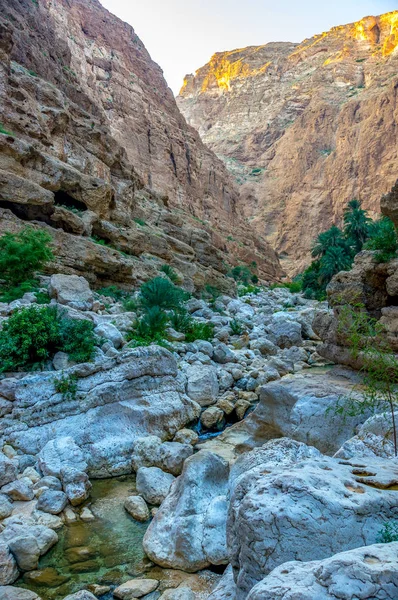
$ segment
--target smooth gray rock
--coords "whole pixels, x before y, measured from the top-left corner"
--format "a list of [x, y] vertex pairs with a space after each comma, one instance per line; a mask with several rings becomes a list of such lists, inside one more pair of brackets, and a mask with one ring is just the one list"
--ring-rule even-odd
[[38, 543], [35, 537], [27, 535], [23, 535], [12, 539], [8, 543], [9, 548], [16, 560], [19, 569], [23, 571], [31, 571], [37, 569], [39, 560], [41, 553]]
[[221, 579], [215, 588], [210, 595], [207, 600], [236, 600], [236, 585], [234, 579], [233, 570], [230, 564], [225, 571]]
[[87, 468], [87, 463], [84, 458], [83, 453], [79, 447], [71, 436], [59, 437], [48, 442], [44, 447], [39, 454], [38, 465], [45, 476], [53, 476], [61, 479], [61, 470], [66, 467], [71, 467], [84, 472]]
[[117, 598], [121, 600], [131, 600], [135, 598], [140, 598], [156, 590], [159, 584], [159, 581], [154, 579], [132, 579], [119, 586], [113, 591], [113, 595]]
[[51, 476], [44, 476], [46, 477], [42, 477], [39, 481], [34, 484], [34, 490], [36, 490], [45, 487], [49, 488], [49, 489], [61, 491], [62, 490], [62, 486], [61, 482], [57, 477]]
[[61, 491], [52, 490], [48, 489], [43, 492], [40, 496], [37, 503], [37, 509], [47, 513], [55, 514], [59, 514], [66, 507], [67, 501], [67, 497], [65, 493]]
[[226, 539], [226, 521], [227, 509], [226, 498], [229, 470], [228, 463], [215, 454], [207, 451], [201, 451], [186, 460], [181, 476], [175, 481], [167, 497], [153, 519], [144, 537], [144, 550], [151, 560], [163, 567], [195, 572], [212, 564], [225, 564], [227, 560]]
[[93, 303], [93, 295], [88, 282], [84, 277], [73, 275], [55, 274], [51, 276], [49, 288], [49, 293], [51, 297], [56, 299], [58, 303], [81, 311], [91, 310]]
[[234, 352], [227, 346], [223, 343], [220, 343], [214, 348], [213, 359], [216, 363], [223, 364], [229, 363], [236, 362], [236, 356]]
[[29, 590], [22, 588], [7, 585], [0, 587], [0, 594], [1, 600], [41, 600], [41, 598], [35, 593]]
[[97, 597], [95, 596], [90, 592], [86, 590], [81, 590], [73, 594], [67, 596], [62, 600], [97, 600]]
[[398, 542], [387, 544], [378, 544], [355, 549], [340, 553], [326, 559], [312, 562], [287, 562], [273, 570], [266, 578], [255, 586], [247, 596], [247, 600], [285, 600], [289, 598], [300, 598], [300, 600], [339, 600], [345, 598], [396, 600], [398, 596]]
[[175, 479], [175, 477], [169, 473], [166, 473], [157, 467], [142, 467], [137, 471], [136, 482], [136, 488], [138, 493], [150, 504], [159, 505], [163, 502], [170, 490], [170, 488]]
[[276, 313], [273, 317], [271, 323], [266, 328], [267, 334], [273, 343], [281, 348], [289, 348], [293, 346], [299, 346], [303, 344], [302, 333], [302, 328], [301, 324], [294, 320], [290, 320], [287, 313]]
[[123, 335], [121, 333], [112, 323], [101, 323], [96, 327], [94, 331], [97, 336], [101, 338], [105, 338], [105, 339], [110, 341], [116, 349], [120, 348], [123, 345], [124, 341]]
[[195, 600], [195, 594], [191, 589], [187, 587], [182, 586], [174, 589], [168, 589], [161, 595], [159, 600]]
[[89, 497], [92, 486], [89, 480], [88, 475], [84, 472], [69, 466], [62, 468], [60, 474], [63, 488], [68, 500], [73, 506], [77, 506], [81, 504]]
[[133, 469], [137, 471], [141, 467], [151, 467], [155, 466], [174, 475], [179, 475], [182, 470], [184, 462], [193, 452], [192, 445], [175, 441], [171, 442], [163, 442], [156, 436], [148, 436], [144, 438], [138, 438], [135, 442], [132, 457], [132, 463]]
[[219, 384], [215, 367], [205, 365], [196, 362], [188, 367], [186, 371], [187, 379], [187, 395], [201, 406], [207, 406], [215, 403], [219, 392]]
[[149, 520], [150, 516], [149, 510], [147, 505], [144, 499], [140, 496], [129, 496], [124, 503], [124, 507], [127, 512], [136, 520], [142, 522]]

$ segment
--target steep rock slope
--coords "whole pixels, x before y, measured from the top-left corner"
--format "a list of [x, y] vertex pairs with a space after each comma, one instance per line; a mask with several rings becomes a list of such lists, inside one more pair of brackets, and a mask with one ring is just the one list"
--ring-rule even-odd
[[190, 124], [197, 128], [206, 144], [222, 158], [241, 185], [242, 208], [256, 231], [265, 235], [281, 255], [283, 267], [295, 273], [308, 262], [310, 245], [315, 236], [333, 223], [340, 224], [344, 205], [353, 197], [362, 198], [365, 207], [378, 212], [380, 196], [390, 190], [395, 180], [398, 160], [397, 123], [398, 10], [378, 17], [368, 17], [356, 23], [338, 27], [296, 45], [291, 43], [275, 43], [215, 54], [208, 64], [186, 78], [178, 100], [178, 105]]
[[[0, 211], [0, 232], [21, 228], [23, 221], [37, 221], [52, 228], [58, 260], [56, 270], [83, 273], [94, 282], [116, 281], [131, 283], [153, 275], [161, 263], [168, 262], [180, 271], [187, 287], [201, 287], [207, 282], [225, 289], [231, 286], [224, 278], [229, 261], [257, 261], [260, 276], [273, 279], [280, 276], [281, 270], [274, 252], [253, 234], [237, 210], [237, 191], [223, 164], [201, 141], [196, 131], [186, 124], [164, 79], [160, 68], [152, 60], [134, 30], [104, 9], [97, 0], [3, 0], [0, 4]], [[232, 231], [239, 243], [231, 243]]]

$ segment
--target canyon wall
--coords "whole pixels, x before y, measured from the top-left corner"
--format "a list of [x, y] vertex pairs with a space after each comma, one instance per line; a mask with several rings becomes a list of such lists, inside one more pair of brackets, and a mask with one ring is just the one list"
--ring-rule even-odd
[[290, 273], [297, 273], [308, 263], [311, 244], [318, 233], [332, 225], [341, 223], [344, 206], [352, 197], [360, 198], [373, 216], [379, 213], [380, 196], [389, 191], [395, 182], [398, 164], [397, 124], [398, 114], [397, 94], [398, 82], [398, 10], [378, 17], [368, 17], [356, 23], [338, 27], [298, 44], [288, 43], [274, 43], [215, 54], [209, 63], [185, 79], [177, 103], [190, 124], [198, 130], [204, 142], [222, 158], [240, 186], [242, 207], [252, 227], [260, 235], [264, 235], [280, 255], [282, 266]]
[[167, 262], [177, 270], [187, 288], [192, 289], [211, 284], [226, 290], [232, 288], [231, 280], [224, 278], [231, 264], [257, 262], [258, 276], [272, 280], [279, 278], [282, 272], [275, 253], [251, 228], [239, 212], [237, 187], [224, 165], [202, 142], [196, 131], [185, 122], [164, 79], [160, 67], [153, 62], [134, 30], [104, 9], [97, 0], [0, 0], [0, 232], [20, 230], [27, 221], [52, 232], [57, 259], [50, 269], [64, 272], [85, 274], [95, 286], [117, 281], [122, 284], [137, 283], [156, 274], [161, 264]]

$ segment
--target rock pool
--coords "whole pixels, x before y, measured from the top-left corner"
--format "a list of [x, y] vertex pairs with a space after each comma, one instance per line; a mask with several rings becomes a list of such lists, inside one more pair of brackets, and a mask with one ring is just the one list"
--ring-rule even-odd
[[[124, 499], [135, 490], [135, 477], [124, 477], [92, 481], [93, 487], [89, 505], [96, 518], [93, 522], [79, 521], [65, 526], [58, 532], [59, 542], [41, 559], [38, 570], [25, 574], [16, 584], [36, 592], [44, 600], [55, 600], [86, 587], [90, 584], [97, 583], [114, 586], [129, 578], [142, 574], [145, 557], [142, 547], [142, 540], [148, 524], [138, 523], [129, 516], [123, 507]], [[112, 595], [102, 596], [104, 600]]]

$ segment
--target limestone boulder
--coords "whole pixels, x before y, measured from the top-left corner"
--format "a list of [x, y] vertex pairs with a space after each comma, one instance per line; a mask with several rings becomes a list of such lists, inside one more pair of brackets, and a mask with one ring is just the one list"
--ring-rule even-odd
[[215, 588], [209, 596], [207, 600], [236, 600], [236, 586], [234, 578], [234, 573], [230, 564], [225, 571], [221, 579]]
[[129, 496], [124, 503], [124, 507], [127, 512], [137, 521], [144, 522], [148, 520], [150, 516], [149, 510], [147, 505], [144, 499], [140, 496]]
[[119, 348], [124, 344], [124, 339], [122, 333], [118, 330], [116, 326], [111, 323], [101, 323], [95, 328], [94, 332], [98, 337], [103, 338], [111, 342], [115, 348]]
[[175, 479], [175, 477], [169, 473], [163, 471], [157, 467], [142, 467], [137, 471], [136, 482], [137, 491], [149, 504], [160, 505], [164, 500], [168, 494], [171, 486]]
[[334, 454], [346, 440], [352, 437], [356, 432], [356, 428], [366, 420], [371, 412], [365, 410], [363, 415], [351, 416], [337, 412], [337, 408], [347, 406], [347, 412], [354, 398], [360, 399], [359, 395], [353, 391], [355, 381], [338, 373], [316, 374], [306, 372], [305, 375], [300, 374], [288, 375], [278, 382], [268, 383], [260, 389], [260, 402], [256, 412], [262, 414], [263, 421], [273, 427], [283, 435], [314, 446], [325, 453]]
[[289, 348], [293, 346], [299, 346], [303, 344], [302, 333], [302, 327], [300, 323], [287, 317], [287, 313], [274, 314], [270, 324], [266, 328], [267, 333], [271, 341], [277, 346], [281, 348]]
[[37, 509], [44, 512], [56, 515], [62, 512], [66, 506], [68, 500], [67, 496], [64, 492], [60, 491], [52, 490], [48, 489], [43, 492], [40, 496], [37, 503]]
[[92, 487], [87, 474], [84, 472], [69, 466], [66, 466], [61, 469], [60, 475], [62, 482], [63, 489], [69, 501], [73, 506], [77, 506], [81, 504], [89, 497], [91, 488]]
[[285, 600], [290, 597], [302, 600], [339, 600], [343, 598], [368, 598], [392, 600], [398, 597], [398, 542], [387, 544], [377, 544], [342, 552], [323, 560], [307, 562], [294, 561], [285, 563], [275, 569], [264, 579], [253, 588], [247, 597], [247, 600]]
[[51, 297], [55, 298], [59, 304], [83, 311], [91, 310], [93, 305], [93, 295], [88, 282], [84, 277], [73, 275], [56, 274], [51, 276], [49, 291]]
[[39, 545], [35, 537], [30, 535], [22, 535], [13, 538], [8, 542], [8, 546], [16, 560], [18, 568], [22, 571], [31, 571], [37, 569], [39, 560], [41, 554]]
[[144, 550], [151, 560], [163, 567], [195, 572], [214, 564], [225, 564], [227, 560], [226, 539], [226, 520], [227, 508], [226, 497], [228, 485], [229, 467], [227, 462], [217, 455], [207, 451], [201, 451], [185, 460], [183, 472], [173, 485], [169, 494], [156, 514], [144, 537]]
[[22, 588], [7, 585], [3, 586], [0, 585], [0, 592], [2, 600], [41, 600], [41, 598], [35, 593], [29, 590]]
[[117, 598], [121, 600], [131, 600], [135, 598], [140, 598], [147, 595], [156, 590], [159, 584], [159, 581], [154, 579], [132, 579], [119, 586], [114, 590], [113, 595]]
[[29, 501], [33, 499], [34, 495], [33, 485], [32, 480], [26, 477], [22, 477], [22, 478], [14, 481], [4, 486], [0, 489], [1, 494], [7, 495], [11, 500], [18, 501]]
[[[392, 415], [388, 412], [371, 416], [359, 429], [356, 435], [346, 441], [336, 453], [334, 458], [345, 459], [351, 459], [356, 457], [365, 458], [367, 457], [372, 458], [378, 457], [383, 458], [393, 458], [395, 454], [392, 421]], [[395, 419], [398, 419], [398, 412], [394, 412]]]
[[132, 457], [132, 463], [134, 470], [138, 471], [141, 466], [150, 467], [157, 467], [176, 476], [180, 474], [182, 470], [184, 462], [188, 457], [192, 455], [193, 451], [191, 444], [174, 441], [172, 442], [163, 442], [156, 436], [148, 436], [144, 438], [138, 438], [135, 442]]
[[[395, 461], [367, 460], [363, 462], [357, 460], [340, 462], [335, 459], [319, 455], [283, 463], [268, 462], [266, 446], [275, 454], [274, 448], [286, 443], [281, 440], [264, 446], [258, 453], [252, 469], [248, 463], [253, 457], [244, 458], [239, 475], [232, 490], [228, 521], [228, 548], [237, 586], [236, 600], [244, 600], [253, 587], [275, 568], [291, 560], [308, 561], [323, 559], [339, 552], [375, 543], [385, 522], [398, 517], [398, 511], [394, 489], [394, 482], [398, 480], [398, 468]], [[290, 447], [298, 443], [289, 442]], [[297, 444], [305, 449], [305, 444]]]
[[187, 378], [187, 395], [201, 406], [208, 406], [215, 403], [219, 392], [219, 387], [216, 368], [210, 366], [204, 365], [200, 363], [194, 363], [188, 367], [186, 372]]
[[0, 519], [3, 519], [10, 516], [12, 512], [13, 508], [13, 504], [10, 501], [9, 497], [2, 494], [0, 494]]
[[[66, 402], [62, 401], [54, 388], [54, 372], [41, 372], [27, 375], [8, 384], [7, 392], [13, 395], [13, 412], [0, 420], [0, 434], [4, 440], [25, 455], [39, 455], [39, 465], [44, 475], [60, 476], [61, 467], [69, 466], [95, 477], [113, 476], [132, 472], [131, 456], [136, 438], [152, 435], [160, 437], [162, 441], [172, 439], [177, 431], [195, 420], [200, 415], [200, 406], [185, 394], [185, 381], [178, 374], [176, 359], [168, 350], [155, 346], [132, 349], [127, 349], [101, 362], [77, 365], [65, 371], [65, 376], [77, 376], [77, 399]], [[6, 385], [0, 381], [0, 395]]]

